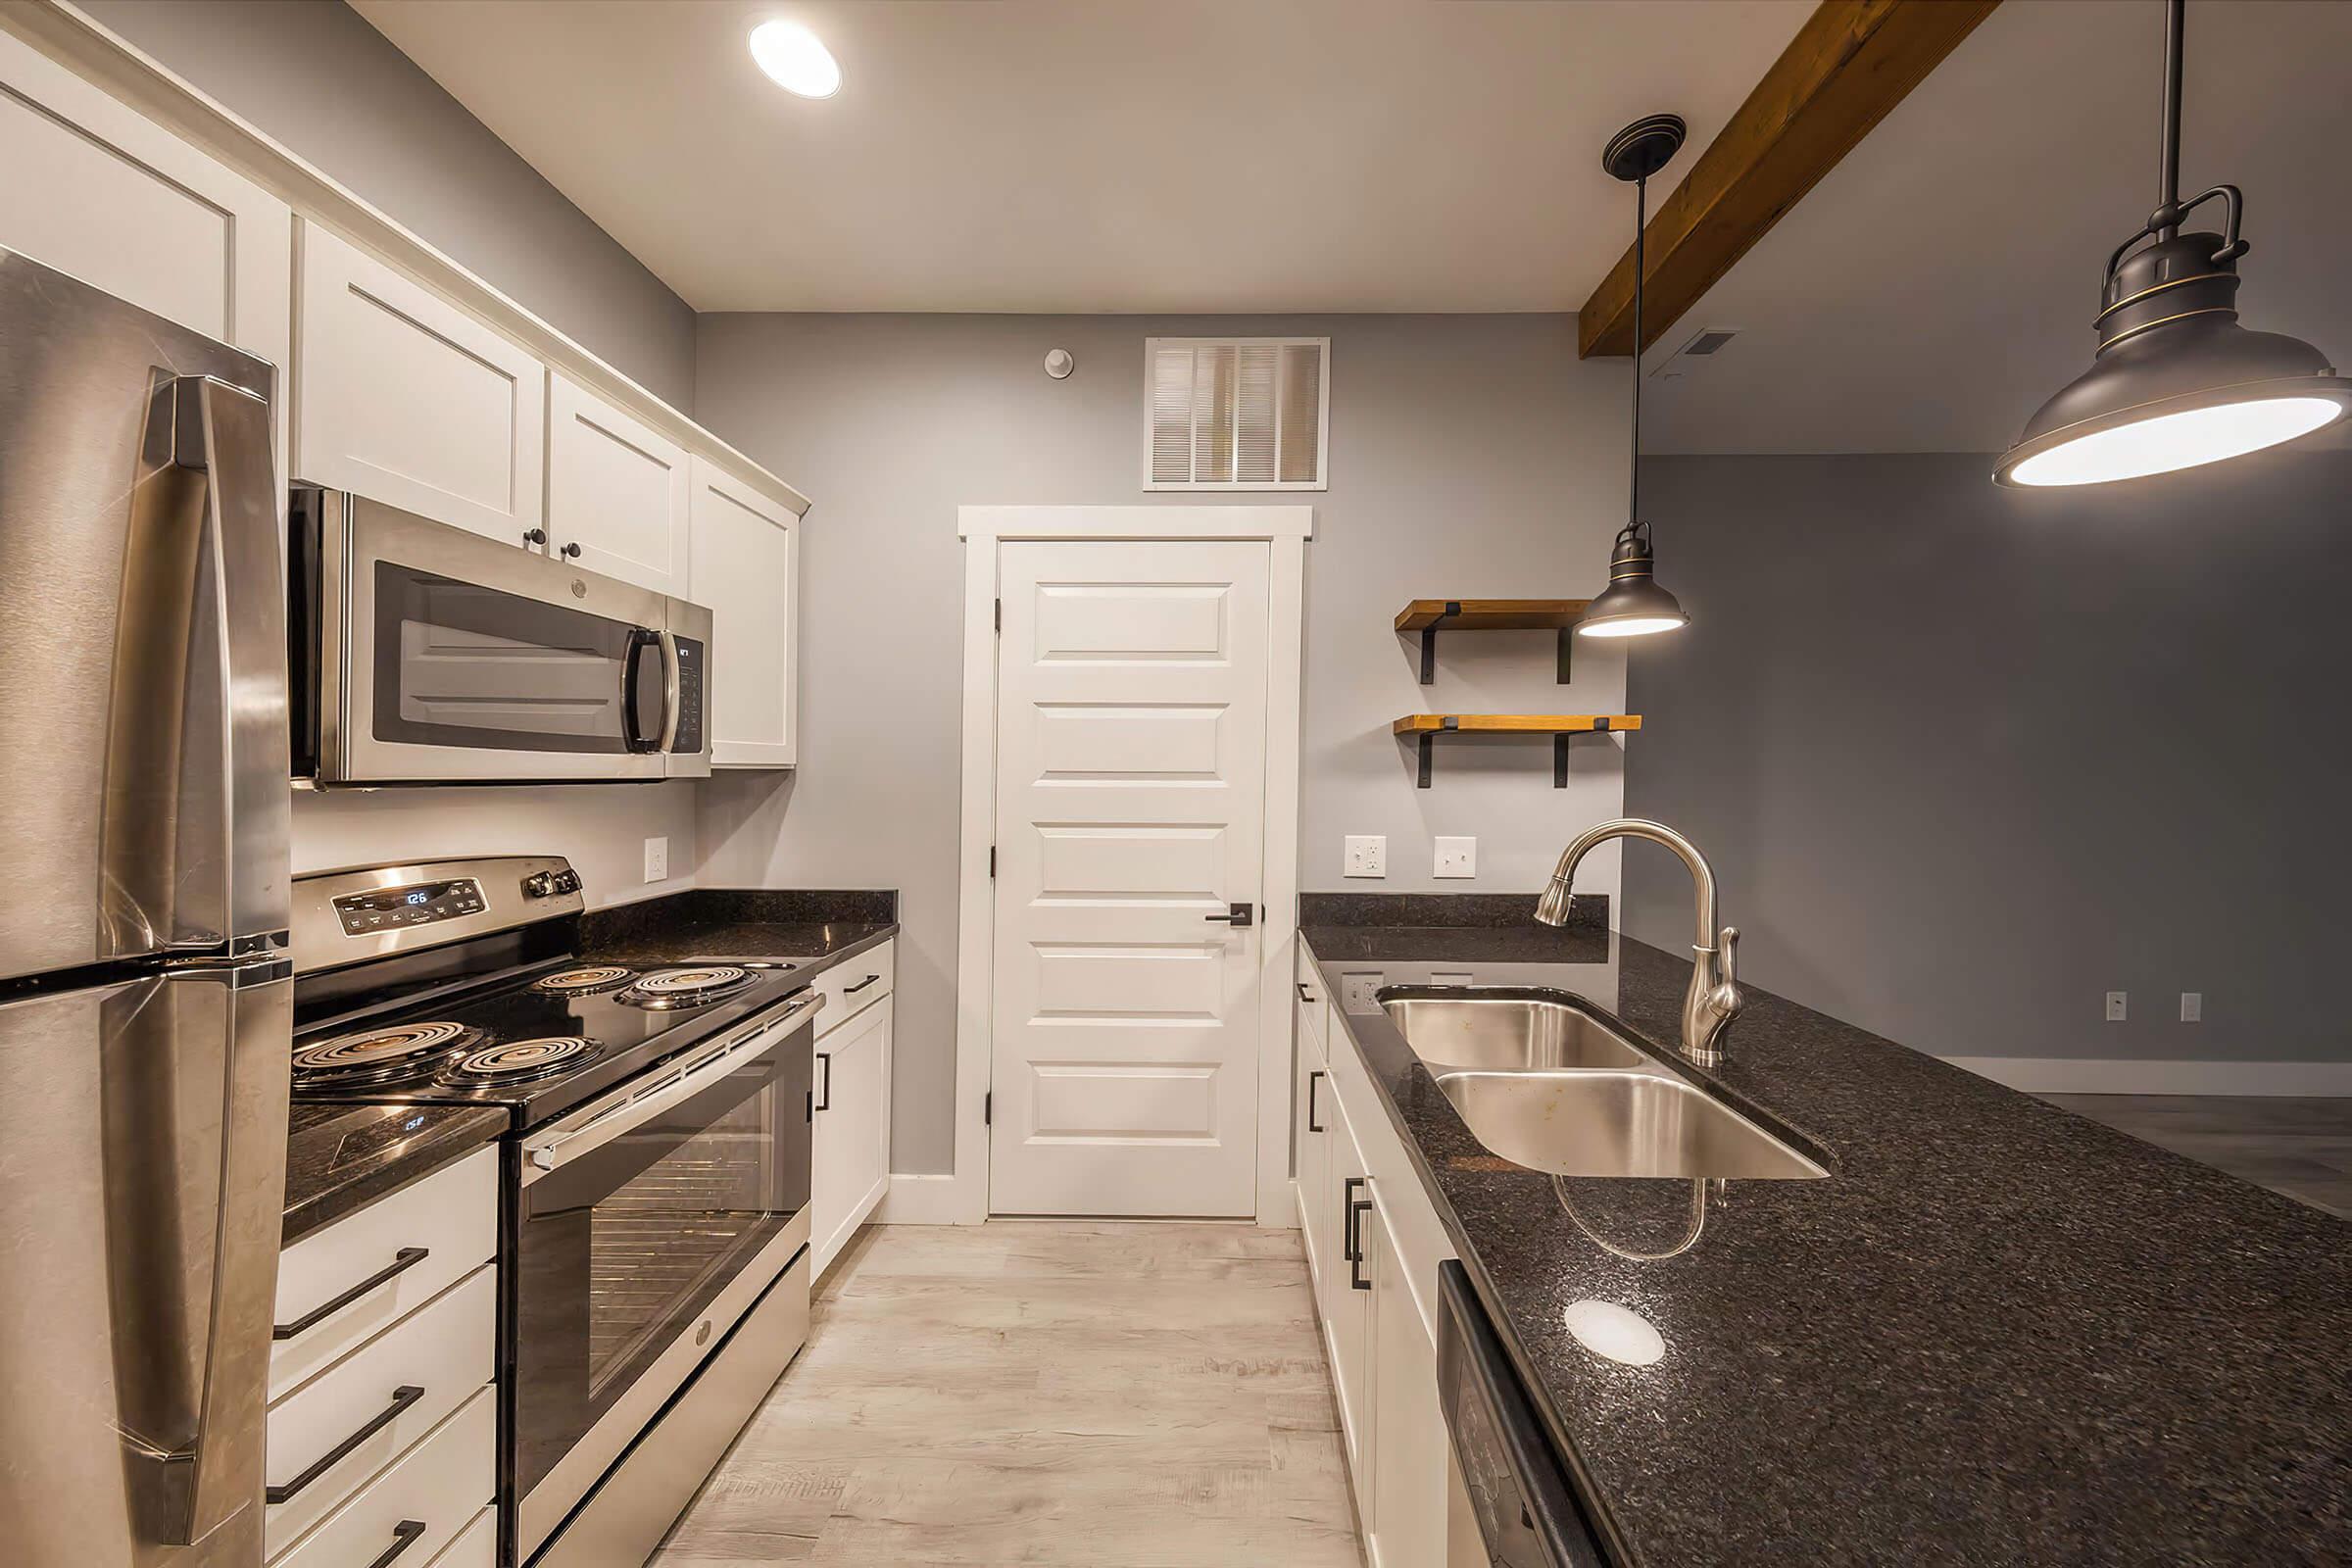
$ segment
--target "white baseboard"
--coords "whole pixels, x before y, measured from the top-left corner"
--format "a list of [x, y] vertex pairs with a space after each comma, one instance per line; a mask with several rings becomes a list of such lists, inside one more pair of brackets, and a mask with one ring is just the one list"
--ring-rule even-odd
[[1946, 1062], [2025, 1092], [2037, 1094], [2197, 1095], [2267, 1097], [2352, 1097], [2352, 1062], [2249, 1061], [1947, 1056]]
[[985, 1219], [984, 1203], [976, 1201], [953, 1173], [926, 1174], [893, 1173], [888, 1190], [871, 1217], [873, 1224], [978, 1224]]

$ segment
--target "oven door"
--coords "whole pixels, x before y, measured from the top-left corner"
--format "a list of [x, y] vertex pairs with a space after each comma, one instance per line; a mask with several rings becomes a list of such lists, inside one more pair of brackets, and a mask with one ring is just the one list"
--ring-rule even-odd
[[731, 1034], [520, 1140], [514, 1236], [510, 1432], [518, 1562], [527, 1559], [582, 1499], [808, 1240], [812, 1019], [819, 996], [810, 990]]
[[316, 774], [319, 783], [658, 779], [664, 776], [663, 740], [677, 729], [682, 683], [666, 596], [361, 498], [332, 492], [300, 492], [296, 504], [298, 554], [317, 576], [318, 609], [312, 622], [318, 644], [314, 679]]

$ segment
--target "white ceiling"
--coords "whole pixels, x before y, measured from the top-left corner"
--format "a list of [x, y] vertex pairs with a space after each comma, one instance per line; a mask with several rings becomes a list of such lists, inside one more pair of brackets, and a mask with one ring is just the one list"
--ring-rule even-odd
[[[1708, 0], [1708, 4], [1437, 0], [354, 0], [364, 16], [699, 311], [1250, 312], [1573, 310], [1631, 238], [1631, 195], [1598, 169], [1599, 148], [1625, 122], [1661, 110], [1685, 115], [1693, 139], [1667, 178], [1678, 178], [1793, 34], [1812, 0]], [[846, 74], [839, 96], [813, 104], [788, 96], [757, 72], [743, 40], [770, 15], [803, 21], [830, 45]]]
[[[1657, 417], [1643, 419], [1648, 450], [1692, 452], [1997, 451], [2013, 442], [2038, 404], [2089, 366], [2104, 261], [2155, 206], [2164, 8], [2153, 0], [2007, 0], [1651, 350], [1652, 367], [1703, 325], [1741, 328], [1741, 336], [1679, 381], [1648, 380]], [[2305, 337], [2352, 367], [2352, 302], [2345, 271], [2352, 232], [2352, 4], [2263, 0], [2195, 0], [2187, 7], [2182, 178], [2189, 194], [2226, 180], [2244, 190], [2251, 252], [2239, 265], [2245, 324]], [[2219, 203], [2199, 210], [2197, 223], [2220, 227]]]
[[[1632, 118], [1670, 109], [1690, 120], [1692, 140], [1666, 177], [1679, 178], [1811, 10], [1812, 0], [1687, 0], [1679, 4], [1482, 0], [352, 0], [365, 16], [699, 310], [1105, 312], [1573, 311], [1623, 249], [1631, 222], [1625, 190], [1597, 170], [1598, 146]], [[1651, 353], [1662, 358], [1702, 325], [1740, 328], [1732, 346], [1681, 380], [1650, 379], [1644, 447], [1659, 452], [1993, 451], [2008, 444], [2039, 402], [2088, 365], [2101, 264], [2153, 205], [2163, 8], [2153, 0], [2009, 0], [1826, 178]], [[2237, 182], [2248, 200], [2242, 305], [2249, 325], [2304, 335], [2351, 365], [2352, 4], [2278, 0], [2191, 0], [2183, 182]], [[844, 90], [823, 104], [791, 99], [756, 72], [742, 41], [754, 23], [780, 14], [808, 23], [842, 60]]]

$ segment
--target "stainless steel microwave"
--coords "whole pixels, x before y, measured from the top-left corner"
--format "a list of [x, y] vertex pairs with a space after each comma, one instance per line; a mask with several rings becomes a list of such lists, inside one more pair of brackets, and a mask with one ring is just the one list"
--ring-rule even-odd
[[295, 773], [322, 786], [448, 782], [652, 780], [709, 774], [710, 610], [351, 494], [298, 487], [290, 511], [289, 549]]

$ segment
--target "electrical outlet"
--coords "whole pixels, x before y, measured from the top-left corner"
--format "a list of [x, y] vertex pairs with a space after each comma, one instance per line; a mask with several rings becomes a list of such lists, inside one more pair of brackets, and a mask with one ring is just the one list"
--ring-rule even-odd
[[1378, 1011], [1377, 992], [1386, 982], [1384, 973], [1376, 972], [1343, 973], [1342, 978], [1342, 1006], [1344, 1011], [1360, 1014]]
[[1440, 837], [1435, 839], [1435, 856], [1434, 876], [1438, 878], [1473, 878], [1476, 874], [1476, 837]]
[[2127, 993], [2120, 991], [2106, 993], [2105, 1005], [2105, 1021], [2127, 1021]]
[[662, 881], [668, 877], [668, 841], [666, 837], [649, 837], [644, 840], [644, 881], [648, 883]]
[[2202, 1022], [2202, 994], [2194, 992], [2182, 992], [2180, 996], [2180, 1017], [2181, 1022], [2188, 1023]]
[[1346, 836], [1344, 843], [1344, 875], [1353, 878], [1384, 878], [1386, 874], [1386, 836], [1371, 835], [1361, 836]]

